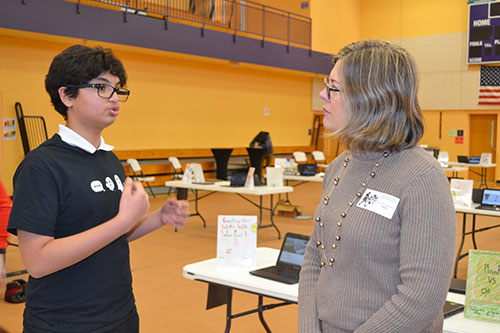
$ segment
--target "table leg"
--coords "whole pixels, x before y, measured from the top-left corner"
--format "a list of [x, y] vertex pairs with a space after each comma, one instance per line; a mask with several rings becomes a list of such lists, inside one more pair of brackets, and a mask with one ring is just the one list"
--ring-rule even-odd
[[200, 213], [198, 209], [198, 190], [195, 190], [195, 207], [196, 215], [200, 216], [201, 220], [202, 218], [203, 223], [203, 227], [206, 227], [206, 222], [204, 218]]
[[263, 305], [263, 299], [264, 295], [258, 293], [258, 307], [250, 310], [234, 314], [232, 312], [232, 304], [233, 288], [211, 283], [209, 281], [209, 287], [207, 299], [207, 310], [226, 304], [226, 326], [224, 332], [229, 333], [230, 331], [232, 320], [244, 316], [257, 313], [261, 322], [267, 332], [272, 332], [262, 316], [264, 311], [295, 303], [284, 301], [278, 303]]
[[263, 202], [263, 195], [259, 196], [259, 203], [260, 219], [258, 224], [258, 228], [268, 227], [272, 227], [271, 226], [275, 228], [278, 234], [278, 239], [281, 239], [281, 234], [279, 229], [275, 223], [274, 222], [274, 215], [273, 198], [273, 194], [271, 194], [270, 197], [270, 205], [269, 209], [270, 213], [270, 220], [271, 224], [268, 224], [264, 226], [262, 226], [262, 222]]
[[476, 240], [475, 241], [476, 221], [476, 216], [474, 213], [472, 223], [472, 228], [471, 232], [472, 238], [474, 249], [477, 249]]
[[[291, 205], [291, 202], [289, 198], [289, 192], [287, 192], [286, 195], [285, 201], [286, 203], [290, 203]], [[289, 186], [289, 181], [288, 179], [284, 181], [287, 183], [284, 185]]]
[[274, 213], [273, 200], [273, 196], [271, 193], [270, 198], [270, 218], [272, 226], [277, 230], [278, 234], [278, 239], [281, 239], [280, 231], [276, 224], [274, 222]]
[[482, 167], [481, 170], [481, 178], [480, 187], [481, 189], [484, 184], [485, 189], [486, 187], [487, 189], [487, 168]]
[[259, 224], [258, 226], [259, 228], [262, 227], [263, 211], [263, 199], [262, 195], [260, 196], [259, 197]]
[[463, 250], [464, 241], [466, 233], [466, 220], [467, 214], [463, 213], [463, 220], [462, 233], [461, 242], [458, 250], [456, 255], [454, 271], [453, 276], [455, 278], [457, 278], [457, 272], [458, 264], [461, 256], [462, 248]]
[[225, 333], [229, 333], [230, 332], [232, 316], [232, 292], [233, 292], [232, 288], [228, 288], [227, 291], [227, 295], [226, 314], [226, 322]]
[[271, 331], [269, 327], [265, 321], [263, 315], [263, 297], [264, 296], [260, 295], [258, 297], [258, 314], [259, 318], [267, 333], [271, 333]]
[[[288, 186], [296, 187], [306, 183], [306, 181], [297, 181], [299, 182], [295, 184], [289, 185], [289, 181], [287, 178], [285, 181], [285, 185]], [[293, 204], [289, 198], [289, 192], [286, 193], [285, 203], [289, 203], [290, 205], [294, 205]]]
[[[280, 232], [278, 228], [274, 222], [273, 216], [274, 211], [273, 202], [273, 194], [270, 194], [270, 207], [264, 207], [263, 204], [263, 195], [259, 195], [259, 204], [258, 204], [242, 195], [238, 193], [235, 193], [243, 199], [249, 202], [254, 206], [259, 208], [259, 220], [257, 224], [258, 229], [270, 227], [274, 227], [277, 230], [278, 234], [278, 239], [280, 239]], [[271, 222], [272, 223], [263, 225], [262, 223], [263, 219], [263, 210], [265, 209], [270, 211], [270, 218]]]
[[[189, 217], [195, 216], [199, 216], [202, 219], [203, 223], [203, 227], [206, 227], [206, 222], [204, 218], [200, 213], [198, 209], [198, 201], [199, 199], [198, 194], [198, 190], [194, 190], [195, 196], [195, 201], [194, 199], [195, 205], [195, 213], [190, 214]], [[178, 187], [177, 192], [178, 193], [177, 198], [179, 200], [187, 200], [187, 189], [179, 188]], [[179, 191], [185, 191], [185, 194], [180, 194], [181, 192]], [[177, 232], [177, 227], [174, 228], [175, 232]], [[181, 196], [184, 195], [184, 197]]]

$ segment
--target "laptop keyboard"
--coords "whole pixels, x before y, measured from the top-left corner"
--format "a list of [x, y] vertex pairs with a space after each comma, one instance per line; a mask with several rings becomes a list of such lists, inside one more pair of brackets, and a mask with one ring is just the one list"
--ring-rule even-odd
[[294, 284], [299, 281], [300, 269], [304, 252], [310, 236], [308, 236], [290, 233], [287, 233], [283, 241], [276, 265], [264, 267], [259, 269], [249, 271], [250, 274], [261, 277], [289, 284]]
[[279, 268], [280, 267], [275, 266], [272, 270], [268, 271], [271, 275], [275, 275], [276, 279], [285, 283], [297, 283], [299, 279], [299, 271], [291, 269], [292, 268], [287, 267], [283, 267]]
[[290, 277], [288, 278], [294, 279], [298, 279], [299, 277], [300, 270], [297, 270], [292, 268], [288, 266], [276, 266], [274, 270], [277, 273], [283, 276]]
[[481, 209], [490, 210], [496, 211], [500, 211], [500, 207], [498, 206], [491, 206], [481, 205], [477, 208]]

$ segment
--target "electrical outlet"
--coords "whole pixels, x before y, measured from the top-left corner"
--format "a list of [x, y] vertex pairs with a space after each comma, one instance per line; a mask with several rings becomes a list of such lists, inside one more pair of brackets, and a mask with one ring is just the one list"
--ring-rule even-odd
[[264, 116], [269, 116], [270, 114], [270, 108], [267, 108], [267, 107], [263, 109], [263, 112]]

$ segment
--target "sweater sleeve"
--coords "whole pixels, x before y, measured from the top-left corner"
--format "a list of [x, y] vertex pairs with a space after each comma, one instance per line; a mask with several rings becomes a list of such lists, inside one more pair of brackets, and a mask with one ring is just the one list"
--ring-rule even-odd
[[[316, 245], [317, 237], [315, 236], [318, 231], [316, 225], [318, 224], [314, 222], [314, 229], [307, 246], [301, 268], [299, 283], [298, 302], [298, 333], [317, 333], [321, 332], [320, 322], [318, 316], [316, 297], [316, 290], [320, 272], [320, 263], [321, 261], [320, 254]], [[333, 162], [327, 170], [323, 182], [323, 194], [333, 180], [330, 179], [333, 169]]]
[[3, 183], [0, 182], [0, 249], [6, 249], [8, 242], [8, 237], [7, 226], [12, 204], [10, 197], [8, 195]]
[[300, 274], [298, 300], [298, 311], [299, 315], [298, 332], [307, 333], [312, 333], [321, 332], [318, 317], [316, 301], [316, 288], [320, 270], [320, 256], [315, 244], [314, 231], [312, 236], [308, 242]]
[[401, 223], [400, 244], [400, 262], [399, 271], [401, 283], [397, 286], [398, 292], [354, 332], [399, 332], [420, 331], [432, 324], [435, 319], [442, 315], [442, 309], [449, 286], [454, 258], [456, 231], [456, 216], [447, 179], [441, 170], [433, 169], [413, 180], [403, 192], [398, 209]]

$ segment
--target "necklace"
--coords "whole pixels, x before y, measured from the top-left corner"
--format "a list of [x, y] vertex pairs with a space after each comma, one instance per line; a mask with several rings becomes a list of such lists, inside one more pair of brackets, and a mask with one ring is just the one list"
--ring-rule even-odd
[[[350, 161], [350, 157], [346, 157], [344, 160], [343, 167], [338, 175], [334, 178], [332, 187], [328, 193], [323, 199], [321, 206], [321, 213], [315, 217], [315, 222], [317, 222], [320, 228], [317, 232], [316, 245], [320, 252], [322, 259], [320, 263], [320, 268], [324, 267], [328, 261], [328, 266], [333, 266], [335, 259], [332, 255], [328, 260], [325, 247], [325, 242], [320, 240], [325, 221], [323, 219], [325, 210], [333, 193], [340, 181], [342, 176]], [[360, 186], [355, 193], [354, 198], [347, 203], [347, 208], [342, 211], [339, 221], [336, 224], [336, 228], [334, 240], [331, 246], [334, 251], [339, 245], [341, 238], [341, 229], [343, 222], [349, 211], [356, 201], [362, 196], [362, 192], [366, 187], [369, 181], [376, 176], [376, 172], [382, 160], [389, 156], [389, 152], [384, 152], [380, 160], [374, 163], [373, 167], [365, 181], [361, 182]]]

